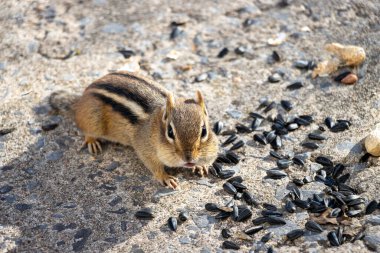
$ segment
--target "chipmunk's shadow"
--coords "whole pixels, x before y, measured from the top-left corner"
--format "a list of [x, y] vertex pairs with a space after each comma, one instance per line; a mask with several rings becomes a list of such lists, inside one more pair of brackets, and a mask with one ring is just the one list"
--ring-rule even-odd
[[[35, 120], [31, 132], [36, 138], [36, 142], [29, 146], [27, 150], [11, 161], [0, 168], [0, 197], [1, 202], [0, 229], [6, 231], [11, 231], [6, 236], [9, 244], [14, 244], [13, 250], [17, 252], [29, 252], [35, 249], [42, 251], [56, 251], [61, 252], [84, 251], [89, 248], [96, 248], [98, 252], [103, 252], [139, 233], [146, 222], [136, 222], [134, 215], [136, 211], [143, 207], [152, 207], [152, 195], [161, 187], [153, 180], [148, 171], [138, 160], [132, 149], [123, 147], [116, 144], [108, 144], [104, 153], [94, 158], [88, 154], [87, 150], [78, 151], [82, 142], [82, 137], [69, 116], [51, 114], [51, 109], [45, 100], [41, 105], [35, 106]], [[17, 138], [16, 131], [3, 137], [4, 143], [13, 138]]]

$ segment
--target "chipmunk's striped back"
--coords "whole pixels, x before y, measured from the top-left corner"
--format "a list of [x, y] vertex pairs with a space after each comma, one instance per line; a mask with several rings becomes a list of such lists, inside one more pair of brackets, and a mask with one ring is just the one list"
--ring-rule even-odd
[[91, 84], [86, 90], [87, 93], [99, 100], [106, 105], [109, 105], [113, 110], [121, 115], [125, 118], [128, 119], [131, 124], [136, 124], [140, 121], [148, 118], [151, 113], [158, 107], [161, 107], [165, 102], [167, 94], [166, 90], [158, 84], [154, 82], [127, 72], [115, 72], [117, 73], [112, 73], [105, 76]]

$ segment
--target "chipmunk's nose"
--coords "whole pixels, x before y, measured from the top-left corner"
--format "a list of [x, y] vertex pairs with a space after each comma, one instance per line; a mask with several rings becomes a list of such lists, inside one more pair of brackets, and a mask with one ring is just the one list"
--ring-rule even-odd
[[193, 158], [192, 160], [192, 156], [191, 151], [186, 151], [185, 154], [185, 161], [188, 162], [192, 162]]

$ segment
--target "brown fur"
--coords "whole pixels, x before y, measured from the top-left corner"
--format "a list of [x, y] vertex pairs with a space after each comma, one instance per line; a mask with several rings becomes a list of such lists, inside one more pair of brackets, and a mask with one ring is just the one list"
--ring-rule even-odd
[[[201, 174], [207, 173], [209, 165], [215, 160], [217, 152], [217, 140], [209, 125], [207, 113], [202, 93], [197, 92], [196, 99], [174, 99], [172, 95], [159, 85], [152, 81], [129, 72], [118, 72], [101, 78], [89, 86], [85, 91], [83, 95], [75, 105], [75, 119], [78, 126], [83, 132], [85, 136], [85, 141], [91, 153], [99, 153], [101, 149], [98, 139], [104, 139], [132, 146], [143, 163], [153, 174], [158, 181], [173, 188], [177, 187], [177, 179], [167, 174], [163, 166], [174, 167], [180, 167], [190, 162], [195, 164], [193, 168], [199, 170]], [[127, 108], [139, 118], [135, 123], [118, 112], [110, 105], [96, 98], [93, 94], [99, 94], [112, 99]], [[99, 89], [97, 84], [107, 83], [114, 87], [123, 88], [136, 95], [132, 98], [128, 99], [118, 94]], [[168, 139], [167, 134], [169, 124], [173, 125], [174, 140]], [[207, 136], [202, 139], [201, 134], [203, 124], [207, 130]], [[140, 97], [139, 104], [134, 101], [136, 97]], [[143, 104], [148, 107], [145, 112], [142, 107]], [[153, 108], [150, 113], [149, 108]]]

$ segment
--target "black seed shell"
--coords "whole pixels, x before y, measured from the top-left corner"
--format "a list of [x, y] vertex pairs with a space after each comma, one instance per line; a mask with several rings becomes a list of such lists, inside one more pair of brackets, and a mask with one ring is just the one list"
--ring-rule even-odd
[[267, 140], [263, 134], [255, 134], [253, 137], [255, 141], [259, 142], [260, 144], [265, 145], [267, 144]]
[[333, 162], [328, 158], [323, 156], [318, 156], [315, 160], [315, 162], [328, 167], [333, 166]]
[[369, 215], [367, 214], [372, 214], [376, 209], [378, 205], [377, 201], [374, 200], [372, 201], [367, 205], [365, 213], [365, 214]]
[[212, 212], [216, 212], [220, 211], [217, 204], [213, 203], [208, 203], [205, 205], [205, 209], [208, 211]]
[[312, 232], [318, 233], [322, 233], [323, 232], [323, 228], [317, 223], [314, 221], [310, 220], [306, 222], [305, 227], [308, 230]]
[[246, 208], [239, 209], [239, 213], [237, 218], [236, 221], [241, 222], [245, 221], [250, 218], [251, 218], [252, 214], [251, 210], [250, 209], [246, 207]]
[[222, 144], [223, 147], [226, 146], [231, 143], [235, 141], [238, 137], [236, 134], [233, 134], [229, 136]]
[[177, 223], [177, 218], [173, 217], [170, 217], [168, 220], [168, 224], [169, 228], [173, 231], [176, 231], [177, 229], [178, 221]]
[[287, 176], [288, 176], [286, 172], [276, 169], [271, 169], [266, 171], [268, 177], [272, 179], [281, 179]]
[[227, 239], [231, 237], [232, 235], [231, 229], [230, 231], [228, 228], [223, 228], [225, 229], [222, 229], [221, 233], [223, 238]]
[[142, 209], [136, 212], [135, 217], [139, 219], [143, 219], [150, 220], [154, 218], [154, 214], [153, 216], [152, 212], [150, 208], [146, 208]]
[[223, 170], [218, 174], [221, 179], [225, 179], [230, 178], [235, 174], [235, 171], [233, 170]]
[[237, 192], [237, 190], [231, 183], [227, 182], [223, 184], [223, 189], [228, 193], [232, 195], [235, 195]]
[[287, 236], [286, 234], [288, 240], [292, 240], [291, 241], [296, 239], [304, 235], [304, 230], [300, 229], [296, 229], [294, 230], [293, 230], [288, 233], [287, 232]]
[[245, 144], [246, 143], [242, 140], [241, 140], [237, 142], [229, 149], [232, 150], [236, 150], [244, 146]]
[[215, 123], [213, 129], [213, 130], [216, 135], [219, 135], [221, 132], [223, 128], [223, 123], [220, 121], [219, 121]]
[[296, 211], [296, 207], [293, 202], [289, 200], [289, 201], [286, 202], [285, 209], [287, 211], [290, 213], [294, 213]]
[[184, 222], [188, 220], [190, 216], [188, 211], [184, 211], [180, 212], [180, 213], [178, 217], [181, 222]]
[[239, 250], [240, 248], [240, 246], [239, 246], [235, 243], [231, 241], [224, 241], [222, 246], [224, 247], [222, 248], [228, 249]]
[[248, 234], [246, 235], [251, 235], [255, 234], [260, 231], [263, 230], [264, 227], [262, 226], [256, 226], [254, 227], [249, 228], [245, 230], [244, 229], [244, 233]]
[[311, 142], [306, 142], [302, 144], [303, 147], [314, 150], [319, 148], [319, 145], [315, 143]]

